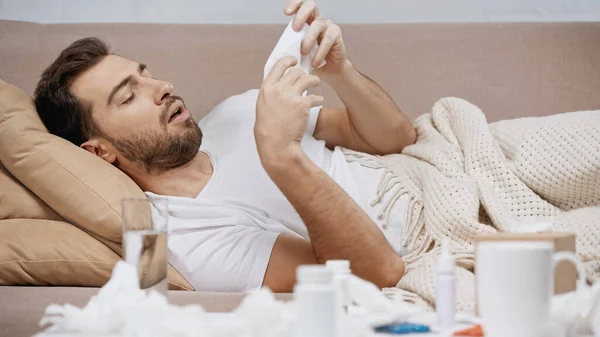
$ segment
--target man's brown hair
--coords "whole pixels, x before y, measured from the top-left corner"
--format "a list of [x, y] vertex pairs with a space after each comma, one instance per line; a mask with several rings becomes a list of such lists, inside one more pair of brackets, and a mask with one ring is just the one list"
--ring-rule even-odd
[[94, 37], [88, 37], [76, 41], [62, 51], [58, 57], [42, 74], [35, 90], [35, 104], [39, 115], [49, 132], [65, 139], [78, 146], [94, 136], [101, 133], [92, 119], [91, 110], [91, 104], [77, 98], [70, 91], [70, 86], [79, 75], [100, 62], [105, 57], [111, 54], [109, 46], [103, 41]]

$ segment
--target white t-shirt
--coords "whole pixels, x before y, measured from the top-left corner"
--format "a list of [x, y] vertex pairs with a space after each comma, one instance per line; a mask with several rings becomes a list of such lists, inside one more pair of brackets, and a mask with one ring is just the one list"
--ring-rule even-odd
[[[253, 131], [258, 90], [251, 90], [245, 93], [231, 97], [221, 103], [198, 123], [204, 134], [203, 144], [200, 150], [208, 154], [213, 168], [213, 176], [196, 198], [161, 196], [147, 192], [150, 198], [169, 198], [168, 237], [169, 261], [198, 291], [217, 291], [240, 292], [256, 290], [261, 286], [274, 242], [280, 233], [284, 233], [309, 239], [307, 228], [293, 207], [269, 177], [260, 162], [255, 142]], [[383, 201], [374, 206], [369, 205], [375, 197], [383, 171], [347, 162], [340, 148], [331, 151], [325, 147], [325, 142], [312, 137], [321, 107], [311, 109], [309, 124], [301, 145], [307, 156], [337, 182], [373, 220], [381, 228], [381, 221], [378, 216], [389, 195], [384, 196]], [[398, 245], [400, 232], [404, 223], [408, 197], [401, 197], [392, 209], [385, 234], [399, 254], [404, 253]]]

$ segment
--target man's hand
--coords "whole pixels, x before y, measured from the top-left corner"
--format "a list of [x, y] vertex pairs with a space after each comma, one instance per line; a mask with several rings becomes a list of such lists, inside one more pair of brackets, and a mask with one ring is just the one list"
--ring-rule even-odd
[[313, 67], [317, 67], [325, 60], [326, 64], [312, 72], [332, 87], [346, 107], [340, 108], [322, 108], [314, 133], [315, 138], [326, 141], [327, 147], [331, 149], [340, 146], [358, 151], [381, 155], [401, 152], [404, 147], [416, 143], [416, 132], [410, 121], [400, 110], [393, 100], [377, 83], [357, 71], [347, 58], [341, 31], [339, 27], [322, 16], [314, 0], [288, 0], [284, 8], [285, 14], [289, 16], [295, 15], [292, 27], [297, 31], [301, 30], [306, 22], [310, 27], [300, 49], [303, 55], [308, 55], [315, 44], [320, 45], [311, 63]]
[[289, 0], [286, 5], [284, 11], [286, 15], [290, 16], [296, 14], [292, 27], [298, 32], [306, 22], [310, 27], [306, 36], [302, 43], [301, 49], [302, 55], [308, 55], [314, 46], [318, 41], [319, 46], [315, 55], [311, 63], [313, 67], [318, 67], [325, 59], [326, 63], [322, 68], [314, 70], [317, 75], [340, 75], [344, 69], [348, 64], [341, 29], [331, 21], [322, 17], [314, 0]]
[[302, 98], [302, 93], [312, 87], [318, 86], [321, 80], [316, 76], [307, 74], [299, 68], [289, 69], [297, 64], [295, 57], [288, 56], [278, 61], [262, 83], [257, 101], [256, 112], [257, 116], [254, 131], [258, 151], [263, 161], [273, 159], [278, 161], [297, 150], [307, 127], [310, 108], [323, 104], [323, 96], [309, 95]]

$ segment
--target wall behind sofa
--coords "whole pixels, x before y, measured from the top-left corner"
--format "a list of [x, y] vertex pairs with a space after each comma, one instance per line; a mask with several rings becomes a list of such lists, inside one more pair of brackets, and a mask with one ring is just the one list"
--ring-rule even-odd
[[[281, 12], [286, 0], [94, 0], [0, 0], [0, 19], [9, 20], [31, 21], [43, 23], [104, 22], [149, 22], [172, 23], [285, 23], [287, 18]], [[324, 13], [339, 23], [384, 23], [407, 22], [471, 22], [504, 21], [600, 21], [600, 0], [317, 0]]]

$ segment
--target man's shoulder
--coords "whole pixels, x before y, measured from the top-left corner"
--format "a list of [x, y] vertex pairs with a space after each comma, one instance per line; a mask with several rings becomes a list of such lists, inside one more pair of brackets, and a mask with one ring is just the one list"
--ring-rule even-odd
[[218, 105], [205, 117], [198, 124], [204, 135], [203, 144], [216, 153], [229, 153], [232, 151], [249, 151], [248, 145], [255, 149], [253, 144], [254, 140], [253, 130], [256, 117], [256, 102], [258, 95], [258, 90], [250, 90], [244, 93], [230, 97]]
[[252, 89], [240, 94], [234, 95], [229, 97], [217, 105], [203, 118], [199, 121], [199, 125], [202, 129], [207, 127], [224, 122], [233, 122], [243, 120], [255, 120], [255, 108], [259, 90], [257, 89]]

